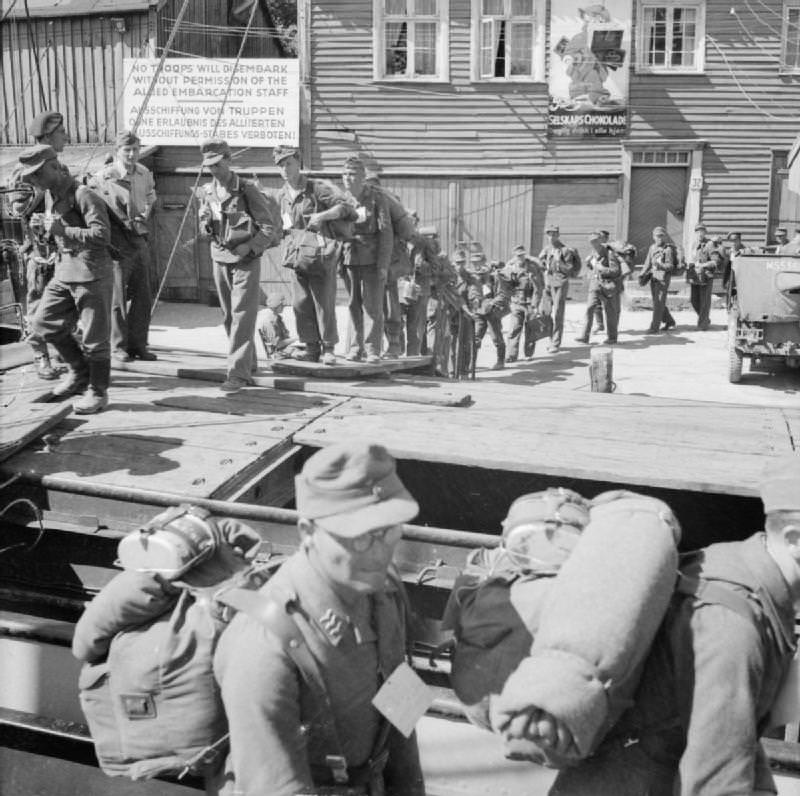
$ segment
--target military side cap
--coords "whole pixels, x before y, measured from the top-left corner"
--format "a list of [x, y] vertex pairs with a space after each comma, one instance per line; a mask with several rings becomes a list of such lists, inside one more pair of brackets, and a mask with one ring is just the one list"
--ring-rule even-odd
[[741, 233], [737, 231], [732, 231], [727, 234], [727, 240], [730, 240], [741, 237]]
[[605, 237], [610, 237], [610, 232], [607, 230], [599, 230], [600, 234]]
[[453, 255], [451, 260], [455, 263], [466, 263], [467, 259], [465, 250], [458, 249]]
[[201, 144], [202, 164], [204, 166], [213, 165], [219, 162], [225, 158], [231, 159], [231, 150], [227, 142], [222, 139], [210, 139], [205, 141]]
[[800, 454], [786, 454], [770, 460], [765, 467], [760, 485], [760, 491], [765, 513], [784, 510], [789, 511], [800, 511]]
[[273, 149], [273, 160], [276, 165], [278, 165], [285, 160], [291, 157], [296, 157], [299, 161], [299, 153], [297, 149], [293, 147], [283, 146], [278, 146]]
[[360, 157], [356, 155], [351, 155], [346, 157], [343, 164], [343, 169], [353, 171], [367, 172], [364, 163]]
[[516, 254], [522, 255], [526, 253], [527, 251], [525, 246], [520, 244], [514, 247], [513, 252]]
[[694, 227], [694, 231], [706, 231], [707, 227], [703, 224], [698, 224]]
[[266, 299], [266, 306], [271, 309], [274, 310], [281, 306], [281, 305], [285, 303], [285, 299], [282, 293], [276, 291], [272, 291], [267, 294]]
[[28, 129], [30, 133], [34, 138], [39, 139], [53, 132], [58, 126], [63, 124], [63, 116], [60, 112], [54, 111], [46, 111], [37, 115], [31, 122]]
[[20, 168], [19, 172], [21, 176], [26, 176], [35, 173], [48, 160], [57, 158], [57, 154], [51, 146], [42, 144], [38, 144], [21, 152], [18, 159], [20, 164]]
[[662, 226], [656, 226], [653, 230], [653, 234], [661, 234], [666, 235], [666, 229]]
[[553, 224], [549, 224], [545, 229], [545, 233], [548, 234], [552, 233], [559, 234], [560, 230], [558, 226]]
[[604, 236], [603, 232], [599, 230], [593, 230], [589, 235], [589, 242], [597, 240], [602, 240]]
[[317, 522], [325, 529], [336, 535], [350, 538], [359, 536], [375, 529], [407, 522], [417, 515], [419, 506], [398, 477], [394, 459], [383, 446], [361, 441], [334, 444], [315, 453], [305, 464], [301, 472], [295, 479], [297, 512], [300, 516]]
[[418, 228], [418, 233], [423, 236], [434, 237], [438, 236], [438, 231], [436, 227], [432, 225], [423, 225]]
[[128, 146], [134, 146], [142, 144], [140, 139], [132, 130], [124, 130], [117, 133], [115, 140], [115, 144], [117, 148]]
[[776, 227], [775, 230], [775, 235], [780, 234], [787, 235], [788, 233], [787, 228], [785, 227]]

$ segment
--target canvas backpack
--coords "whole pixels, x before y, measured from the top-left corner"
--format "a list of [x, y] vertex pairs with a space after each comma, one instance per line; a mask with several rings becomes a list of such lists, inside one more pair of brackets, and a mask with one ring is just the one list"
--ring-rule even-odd
[[379, 186], [372, 186], [386, 201], [392, 226], [394, 240], [389, 272], [389, 276], [394, 279], [411, 274], [413, 267], [408, 250], [407, 244], [415, 239], [417, 235], [416, 223], [398, 196]]
[[[132, 533], [120, 545], [120, 562], [129, 567], [114, 577], [89, 604], [76, 625], [72, 653], [84, 662], [79, 677], [79, 698], [93, 739], [99, 765], [106, 774], [139, 780], [164, 775], [202, 774], [214, 767], [227, 748], [227, 722], [213, 670], [213, 658], [217, 642], [232, 616], [240, 609], [264, 622], [264, 603], [271, 602], [256, 592], [282, 564], [285, 557], [271, 554], [259, 559], [242, 557], [242, 548], [252, 553], [261, 542], [257, 532], [232, 520], [215, 520], [204, 510], [186, 506], [163, 513], [138, 533], [145, 534], [141, 545]], [[288, 628], [269, 626], [282, 641]], [[146, 571], [145, 566], [157, 560], [157, 571]]]

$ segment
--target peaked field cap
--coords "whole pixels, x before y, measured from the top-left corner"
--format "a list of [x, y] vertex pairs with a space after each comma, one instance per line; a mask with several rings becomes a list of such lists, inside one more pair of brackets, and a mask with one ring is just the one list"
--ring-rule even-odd
[[343, 169], [349, 170], [366, 172], [366, 168], [362, 159], [356, 155], [348, 155], [343, 162]]
[[662, 226], [655, 226], [653, 230], [653, 234], [661, 234], [666, 235], [666, 229]]
[[288, 158], [293, 157], [299, 160], [299, 150], [293, 147], [278, 145], [273, 150], [273, 160], [276, 166]]
[[53, 132], [58, 126], [63, 124], [64, 117], [59, 111], [44, 111], [33, 118], [28, 128], [29, 133], [35, 138], [39, 139]]
[[230, 147], [226, 141], [222, 139], [208, 139], [201, 144], [202, 164], [204, 166], [213, 165], [225, 158], [231, 159], [231, 151]]
[[527, 250], [525, 246], [521, 244], [514, 246], [513, 252], [517, 254], [524, 254], [528, 251]]
[[795, 453], [775, 457], [768, 462], [764, 469], [761, 482], [759, 487], [765, 513], [783, 510], [793, 510], [800, 511], [800, 454]]
[[784, 234], [788, 234], [788, 231], [786, 227], [776, 227], [774, 231], [776, 235], [777, 234], [781, 233]]
[[115, 138], [115, 146], [118, 148], [128, 146], [141, 145], [141, 140], [132, 130], [123, 130], [118, 132]]
[[545, 229], [545, 234], [552, 233], [559, 234], [560, 230], [558, 226], [553, 224], [549, 224]]
[[438, 229], [433, 225], [423, 225], [418, 228], [418, 233], [423, 236], [433, 237], [438, 236]]
[[699, 230], [707, 231], [707, 229], [705, 225], [701, 223], [700, 223], [696, 225], [695, 224], [694, 231], [701, 231]]
[[588, 238], [590, 242], [597, 240], [602, 240], [604, 236], [604, 232], [600, 230], [594, 230], [589, 234]]
[[418, 514], [419, 506], [397, 476], [395, 460], [383, 446], [359, 440], [330, 445], [317, 452], [308, 460], [295, 480], [297, 512], [300, 516], [318, 522], [325, 529], [336, 535], [351, 538], [365, 534], [374, 529], [408, 522]]
[[57, 154], [51, 146], [42, 144], [38, 144], [24, 150], [20, 154], [18, 158], [20, 165], [20, 176], [26, 176], [35, 173], [48, 160], [57, 158]]
[[737, 231], [731, 231], [726, 236], [728, 240], [731, 240], [732, 238], [741, 237], [741, 233]]
[[465, 263], [467, 260], [466, 253], [464, 250], [460, 249], [453, 254], [452, 258], [453, 262], [458, 263]]
[[266, 306], [271, 309], [277, 309], [280, 305], [285, 303], [285, 298], [283, 294], [277, 291], [272, 291], [267, 294], [266, 299]]

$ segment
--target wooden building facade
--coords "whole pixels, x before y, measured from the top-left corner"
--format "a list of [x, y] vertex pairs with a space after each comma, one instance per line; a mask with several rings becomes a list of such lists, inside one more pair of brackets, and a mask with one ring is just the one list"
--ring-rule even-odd
[[[505, 258], [517, 242], [539, 250], [546, 224], [559, 223], [565, 241], [587, 250], [586, 234], [598, 225], [646, 250], [653, 225], [664, 224], [676, 242], [689, 243], [695, 224], [702, 221], [712, 234], [738, 229], [747, 244], [766, 245], [776, 224], [797, 224], [796, 209], [781, 204], [774, 176], [784, 168], [800, 122], [800, 1], [764, 0], [755, 5], [734, 0], [610, 0], [605, 4], [627, 13], [630, 27], [628, 129], [623, 137], [557, 137], [548, 135], [550, 57], [557, 43], [550, 21], [564, 9], [552, 0], [321, 0], [301, 6], [301, 51], [308, 80], [309, 134], [304, 153], [310, 170], [335, 174], [346, 154], [358, 151], [425, 220], [437, 224], [448, 246], [461, 239], [479, 239], [492, 257]], [[528, 33], [533, 66], [522, 75], [485, 76], [483, 30], [487, 25], [514, 24]], [[403, 58], [416, 58], [415, 66], [398, 69], [389, 62], [387, 41], [401, 29]]]

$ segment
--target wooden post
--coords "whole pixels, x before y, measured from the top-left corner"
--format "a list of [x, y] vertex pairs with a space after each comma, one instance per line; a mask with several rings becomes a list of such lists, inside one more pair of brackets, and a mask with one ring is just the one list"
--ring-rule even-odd
[[607, 347], [593, 347], [590, 352], [590, 373], [591, 391], [596, 392], [612, 392], [614, 388], [613, 377], [613, 352], [611, 348]]

